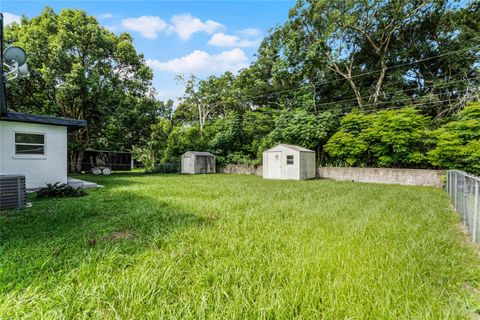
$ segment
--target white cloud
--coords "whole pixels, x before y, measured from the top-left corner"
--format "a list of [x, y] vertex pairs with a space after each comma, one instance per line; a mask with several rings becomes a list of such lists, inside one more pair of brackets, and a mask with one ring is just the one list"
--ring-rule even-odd
[[259, 40], [254, 40], [240, 39], [239, 37], [222, 33], [214, 33], [208, 43], [210, 45], [221, 47], [251, 47], [255, 46], [259, 44]]
[[237, 33], [239, 34], [246, 37], [255, 37], [260, 35], [261, 33], [261, 31], [257, 29], [253, 28], [247, 28], [242, 30], [241, 30]]
[[247, 67], [248, 59], [243, 50], [236, 48], [229, 51], [224, 51], [217, 55], [211, 55], [204, 51], [196, 50], [185, 56], [163, 62], [153, 59], [146, 60], [147, 65], [154, 69], [161, 71], [168, 71], [176, 73], [210, 74], [219, 73], [227, 71], [236, 72], [243, 68]]
[[105, 28], [111, 32], [115, 32], [117, 31], [117, 27], [112, 25], [105, 25], [104, 28]]
[[188, 13], [186, 14], [178, 15], [174, 15], [171, 19], [171, 24], [168, 29], [169, 32], [177, 34], [182, 40], [188, 40], [194, 33], [203, 32], [210, 34], [216, 31], [224, 28], [225, 27], [221, 24], [212, 20], [207, 20], [203, 22], [198, 18], [192, 16], [192, 15]]
[[118, 16], [111, 13], [104, 13], [102, 14], [97, 15], [97, 18], [100, 19], [110, 19]]
[[4, 25], [8, 25], [13, 23], [14, 22], [20, 23], [21, 17], [17, 15], [6, 12], [3, 13], [4, 19]]
[[159, 17], [155, 16], [142, 16], [137, 18], [131, 18], [123, 19], [121, 23], [122, 26], [127, 29], [139, 32], [143, 36], [150, 39], [153, 39], [157, 37], [158, 32], [164, 31], [167, 27], [167, 23]]

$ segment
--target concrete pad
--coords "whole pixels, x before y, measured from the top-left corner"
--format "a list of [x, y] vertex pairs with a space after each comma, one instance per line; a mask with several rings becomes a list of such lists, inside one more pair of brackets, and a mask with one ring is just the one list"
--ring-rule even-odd
[[82, 180], [69, 177], [67, 179], [67, 184], [72, 187], [74, 188], [91, 189], [95, 189], [104, 186], [99, 185], [95, 183]]

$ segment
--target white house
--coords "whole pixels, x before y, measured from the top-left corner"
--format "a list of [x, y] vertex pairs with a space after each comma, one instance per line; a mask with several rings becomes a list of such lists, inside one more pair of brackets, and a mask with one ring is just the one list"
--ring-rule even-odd
[[26, 176], [26, 188], [29, 189], [43, 187], [47, 183], [54, 183], [56, 182], [67, 183], [67, 132], [73, 130], [85, 127], [87, 121], [46, 116], [40, 116], [15, 112], [3, 112], [0, 116], [0, 174], [22, 174]]
[[270, 179], [301, 180], [315, 178], [315, 152], [311, 150], [297, 146], [285, 144], [280, 144], [263, 152], [263, 178]]
[[187, 151], [182, 155], [181, 160], [181, 173], [188, 174], [195, 174], [216, 173], [216, 163], [215, 156], [209, 152]]

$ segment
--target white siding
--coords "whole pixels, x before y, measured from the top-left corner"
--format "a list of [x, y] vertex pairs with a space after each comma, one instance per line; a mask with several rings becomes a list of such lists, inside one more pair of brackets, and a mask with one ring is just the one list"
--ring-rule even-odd
[[[54, 183], [56, 182], [67, 183], [67, 128], [62, 126], [56, 126], [28, 123], [0, 121], [0, 174], [24, 174], [26, 177], [26, 188], [37, 188], [45, 186], [46, 183]], [[45, 134], [45, 156], [15, 156], [14, 132], [35, 133], [40, 133]]]
[[[287, 149], [285, 149], [282, 153], [282, 174], [281, 179], [295, 180], [299, 180], [300, 178], [300, 152]], [[287, 164], [287, 157], [289, 156], [293, 156], [293, 164]]]

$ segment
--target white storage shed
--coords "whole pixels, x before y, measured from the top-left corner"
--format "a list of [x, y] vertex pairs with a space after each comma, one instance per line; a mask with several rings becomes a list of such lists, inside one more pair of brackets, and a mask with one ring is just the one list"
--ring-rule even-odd
[[191, 151], [187, 151], [182, 155], [181, 160], [181, 173], [188, 174], [197, 174], [216, 173], [216, 163], [215, 156], [208, 152]]
[[315, 178], [315, 152], [308, 149], [293, 145], [284, 144], [280, 144], [263, 152], [263, 178], [268, 179], [300, 180]]

